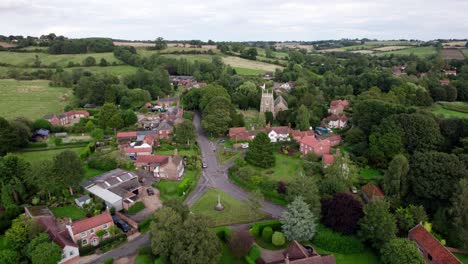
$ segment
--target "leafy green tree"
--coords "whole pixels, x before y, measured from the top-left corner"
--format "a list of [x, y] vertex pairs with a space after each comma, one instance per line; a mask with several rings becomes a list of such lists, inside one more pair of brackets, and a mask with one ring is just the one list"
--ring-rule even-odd
[[26, 186], [28, 174], [31, 165], [22, 158], [12, 154], [8, 154], [5, 156], [0, 158], [0, 181], [4, 186], [8, 186], [8, 192], [12, 195], [14, 200], [16, 204], [20, 203], [22, 197], [26, 196]]
[[408, 205], [410, 206], [405, 208], [400, 207], [395, 210], [395, 217], [397, 221], [397, 225], [399, 232], [402, 236], [406, 236], [409, 230], [418, 224], [424, 222], [428, 221], [428, 218], [423, 206]]
[[174, 133], [175, 137], [174, 138], [175, 142], [179, 143], [180, 144], [186, 144], [188, 145], [195, 140], [196, 136], [194, 127], [191, 121], [187, 120], [184, 120], [183, 122], [176, 125], [174, 129]]
[[456, 155], [432, 151], [425, 152], [416, 152], [412, 157], [410, 165], [409, 181], [410, 181], [412, 187], [411, 189], [413, 194], [420, 198], [425, 199], [429, 202], [432, 201], [447, 202], [452, 197], [454, 189], [460, 179], [465, 178], [468, 173], [465, 165]]
[[25, 215], [21, 215], [13, 220], [10, 228], [5, 233], [5, 238], [9, 246], [13, 249], [18, 251], [24, 248], [28, 243], [30, 241], [37, 236], [41, 232], [41, 228], [36, 222]]
[[109, 66], [109, 65], [108, 61], [104, 58], [101, 58], [99, 64], [99, 66], [104, 67]]
[[407, 175], [409, 171], [409, 163], [407, 159], [404, 155], [400, 154], [394, 157], [390, 163], [388, 168], [383, 178], [383, 182], [382, 183], [384, 191], [387, 197], [391, 198], [393, 204], [398, 204], [401, 200], [406, 194], [408, 189], [408, 182]]
[[40, 234], [30, 241], [28, 245], [26, 247], [25, 253], [27, 257], [31, 259], [32, 257], [33, 253], [37, 247], [41, 244], [50, 242], [50, 239], [48, 234], [46, 233], [40, 233]]
[[100, 128], [96, 128], [91, 131], [90, 136], [96, 140], [98, 140], [98, 141], [103, 139], [104, 137], [104, 130]]
[[251, 48], [246, 49], [241, 52], [241, 57], [252, 60], [256, 60], [256, 56], [258, 55], [257, 49], [253, 47]]
[[273, 146], [269, 138], [264, 132], [257, 134], [253, 141], [249, 144], [249, 148], [246, 154], [245, 159], [248, 163], [258, 167], [265, 168], [271, 167], [275, 165], [275, 158], [273, 150]]
[[387, 117], [394, 114], [402, 113], [407, 111], [405, 107], [398, 105], [385, 102], [378, 100], [373, 99], [371, 100], [366, 100], [358, 101], [353, 107], [353, 124], [357, 125], [360, 128], [367, 134], [371, 130], [372, 126], [379, 125], [382, 120]]
[[406, 238], [397, 238], [391, 240], [382, 247], [380, 251], [381, 253], [381, 260], [383, 264], [399, 264], [403, 263], [420, 264], [424, 264], [425, 262], [417, 247], [415, 243], [411, 241]]
[[452, 224], [455, 228], [458, 240], [457, 243], [464, 249], [468, 249], [468, 209], [467, 211], [468, 205], [468, 179], [465, 178], [459, 181], [459, 184], [456, 192], [452, 200], [453, 205], [451, 209], [452, 215]]
[[210, 103], [213, 98], [218, 97], [223, 97], [230, 102], [231, 98], [229, 94], [225, 88], [221, 86], [217, 85], [214, 85], [210, 84], [200, 89], [199, 88], [201, 95], [199, 102], [199, 106], [198, 106], [200, 110], [204, 111], [205, 107]]
[[239, 230], [234, 232], [233, 233], [233, 234], [229, 236], [228, 241], [229, 247], [234, 256], [238, 257], [242, 257], [246, 256], [249, 252], [252, 246], [254, 240], [252, 234], [246, 230]]
[[121, 117], [123, 121], [124, 126], [127, 127], [135, 124], [138, 120], [137, 116], [133, 110], [127, 109], [129, 110], [122, 111], [121, 113]]
[[238, 105], [240, 109], [248, 109], [249, 107], [253, 107], [257, 108], [259, 103], [259, 89], [255, 83], [250, 81], [247, 81], [235, 89], [234, 93], [232, 95], [232, 99], [234, 103]]
[[60, 183], [62, 175], [58, 175], [54, 173], [54, 165], [53, 161], [49, 160], [42, 160], [32, 164], [32, 168], [27, 178], [27, 183], [38, 188], [38, 194], [47, 194], [50, 200], [53, 193], [60, 193], [63, 189], [62, 185], [56, 183]]
[[282, 228], [285, 236], [289, 240], [307, 241], [312, 239], [315, 234], [316, 230], [316, 223], [317, 217], [309, 210], [309, 206], [303, 201], [302, 197], [297, 196], [294, 201], [287, 206], [287, 210], [282, 215], [280, 220], [282, 224]]
[[62, 250], [58, 245], [53, 242], [49, 242], [45, 243], [38, 244], [37, 247], [32, 251], [31, 256], [31, 260], [32, 264], [54, 264], [60, 261], [61, 260]]
[[286, 198], [288, 202], [293, 202], [296, 197], [299, 196], [303, 197], [304, 202], [308, 204], [310, 210], [314, 215], [318, 217], [321, 213], [320, 194], [318, 188], [317, 181], [313, 179], [315, 178], [303, 176], [302, 175], [294, 178], [294, 180], [288, 184], [286, 194]]
[[88, 67], [89, 66], [95, 66], [96, 64], [96, 59], [94, 57], [90, 56], [86, 57], [83, 61], [83, 65]]
[[14, 127], [5, 119], [1, 117], [0, 118], [0, 156], [4, 155], [8, 152], [15, 150], [20, 147], [20, 140], [22, 140], [18, 138], [17, 131], [15, 131]]
[[155, 44], [154, 49], [158, 50], [162, 50], [167, 48], [167, 44], [165, 40], [163, 39], [165, 38], [159, 37], [155, 40]]
[[84, 128], [86, 132], [90, 132], [96, 128], [96, 125], [90, 120], [86, 122], [85, 127], [86, 128]]
[[107, 103], [102, 106], [100, 110], [98, 124], [99, 122], [100, 127], [104, 129], [107, 128], [117, 128], [115, 122], [114, 124], [111, 120], [114, 116], [118, 116], [120, 117], [118, 108], [115, 104], [109, 103]]
[[350, 186], [357, 180], [358, 170], [356, 166], [351, 160], [348, 153], [343, 154], [339, 153], [335, 158], [334, 163], [329, 166], [325, 169], [325, 176], [324, 174], [325, 179], [335, 179], [344, 182], [348, 186]]
[[64, 188], [69, 187], [70, 192], [73, 196], [73, 190], [72, 188], [77, 186], [81, 181], [84, 174], [84, 171], [82, 163], [78, 155], [74, 152], [69, 150], [65, 150], [54, 157], [53, 162], [53, 170], [54, 174], [61, 177], [61, 181], [56, 183], [58, 185]]
[[2, 249], [4, 250], [0, 250], [0, 263], [9, 264], [13, 264], [20, 263], [20, 255], [18, 252], [18, 251], [7, 249]]
[[395, 238], [396, 231], [396, 222], [395, 218], [389, 211], [389, 203], [383, 200], [376, 200], [367, 204], [364, 208], [364, 217], [359, 221], [360, 229], [358, 233], [362, 240], [370, 242], [372, 246], [376, 249], [380, 248], [386, 243]]
[[348, 235], [354, 234], [358, 228], [358, 222], [363, 216], [363, 212], [362, 203], [353, 197], [353, 195], [346, 193], [337, 193], [330, 199], [326, 199], [322, 200], [322, 210], [323, 214], [322, 218], [322, 222], [327, 226], [338, 232]]
[[219, 96], [212, 98], [208, 105], [204, 108], [204, 117], [202, 121], [202, 126], [205, 131], [211, 134], [218, 135], [225, 133], [229, 128], [232, 120], [230, 116], [231, 105], [229, 101], [224, 97]]
[[298, 110], [298, 112], [296, 118], [296, 125], [299, 130], [304, 131], [309, 130], [310, 126], [309, 119], [310, 119], [310, 115], [309, 111], [306, 106], [302, 105], [301, 105]]
[[33, 124], [33, 129], [36, 130], [43, 128], [41, 129], [46, 129], [50, 130], [52, 127], [51, 123], [48, 121], [44, 119], [37, 119]]

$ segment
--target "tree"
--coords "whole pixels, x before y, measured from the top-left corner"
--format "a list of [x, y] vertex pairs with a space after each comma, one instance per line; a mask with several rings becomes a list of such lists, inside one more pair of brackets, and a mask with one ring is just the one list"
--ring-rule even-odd
[[48, 242], [46, 243], [42, 243], [38, 245], [37, 246], [32, 252], [31, 254], [31, 258], [32, 264], [54, 264], [58, 262], [62, 259], [62, 250], [56, 243], [52, 242]]
[[204, 117], [202, 122], [202, 126], [205, 131], [211, 134], [219, 135], [225, 133], [229, 129], [232, 119], [230, 115], [231, 110], [232, 106], [230, 102], [226, 97], [220, 96], [216, 96], [211, 99], [206, 106], [203, 111]]
[[163, 39], [165, 38], [159, 37], [155, 40], [155, 44], [154, 49], [158, 50], [162, 50], [167, 48], [167, 44], [165, 40]]
[[84, 174], [84, 171], [82, 163], [78, 156], [75, 152], [69, 150], [65, 150], [54, 157], [53, 162], [53, 173], [56, 175], [61, 177], [61, 181], [56, 183], [58, 185], [64, 188], [69, 187], [70, 192], [73, 196], [73, 192], [72, 188], [78, 185], [81, 181]]
[[45, 243], [50, 242], [50, 239], [48, 234], [46, 233], [40, 233], [40, 234], [30, 241], [29, 243], [26, 247], [25, 253], [27, 257], [31, 259], [34, 251], [39, 245]]
[[[454, 189], [460, 179], [464, 178], [468, 173], [464, 163], [456, 155], [432, 151], [428, 151], [426, 152], [417, 152], [412, 156], [410, 168], [409, 179], [412, 193], [418, 197], [424, 199], [430, 203], [435, 201], [446, 202], [452, 197]], [[424, 206], [428, 209], [427, 205]]]
[[11, 124], [5, 119], [1, 117], [0, 118], [0, 156], [4, 155], [8, 152], [10, 152], [17, 149], [21, 144], [20, 145], [20, 140], [15, 130]]
[[2, 249], [4, 250], [0, 250], [0, 263], [11, 264], [21, 263], [20, 262], [20, 255], [18, 252], [18, 251], [7, 249]]
[[308, 205], [311, 212], [316, 216], [320, 216], [321, 213], [320, 196], [317, 184], [317, 181], [313, 179], [315, 178], [303, 176], [302, 175], [294, 178], [294, 180], [288, 184], [286, 193], [286, 200], [291, 203], [297, 196], [301, 196]]
[[207, 220], [201, 217], [188, 214], [184, 217], [170, 207], [164, 207], [154, 213], [153, 220], [150, 227], [151, 241], [151, 246], [153, 254], [158, 255], [172, 263], [180, 263], [184, 264], [195, 263], [217, 263], [221, 250], [221, 245], [215, 234], [210, 230]]
[[409, 171], [409, 163], [406, 157], [401, 154], [399, 154], [394, 157], [390, 163], [388, 168], [384, 175], [382, 184], [385, 193], [387, 197], [391, 198], [394, 204], [398, 204], [401, 200], [406, 194], [408, 189], [408, 182], [407, 175]]
[[455, 228], [458, 240], [458, 244], [464, 249], [468, 249], [468, 209], [467, 211], [468, 205], [468, 179], [465, 178], [459, 181], [458, 187], [456, 192], [452, 200], [453, 205], [451, 209], [452, 215], [453, 216], [452, 220], [452, 224]]
[[338, 193], [333, 196], [333, 198], [322, 201], [322, 222], [327, 226], [338, 232], [340, 232], [346, 235], [350, 235], [356, 232], [358, 228], [358, 224], [359, 220], [363, 217], [363, 210], [361, 202], [355, 199], [351, 194], [343, 193]]
[[108, 120], [107, 125], [111, 128], [115, 130], [124, 127], [124, 121], [121, 116], [120, 113], [118, 113], [114, 115]]
[[310, 119], [310, 115], [309, 111], [306, 106], [302, 105], [301, 105], [298, 110], [296, 118], [296, 125], [299, 130], [304, 131], [309, 130], [310, 126], [309, 119]]
[[175, 136], [174, 139], [178, 144], [185, 144], [190, 145], [190, 142], [195, 140], [196, 136], [194, 127], [191, 121], [183, 119], [185, 120], [183, 122], [176, 125], [175, 124], [174, 133]]
[[234, 103], [238, 105], [240, 109], [248, 109], [249, 107], [253, 107], [257, 108], [259, 103], [259, 89], [255, 83], [250, 81], [246, 81], [235, 89], [233, 94], [232, 95], [232, 99]]
[[23, 214], [18, 217], [12, 221], [11, 227], [5, 233], [5, 238], [11, 248], [18, 251], [24, 248], [27, 244], [30, 241], [38, 235], [41, 231], [41, 227], [32, 219]]
[[114, 124], [110, 120], [115, 116], [119, 116], [119, 111], [118, 107], [114, 104], [110, 103], [107, 103], [102, 106], [100, 110], [98, 122], [102, 129], [109, 128], [116, 128]]
[[256, 60], [256, 56], [258, 55], [257, 49], [254, 47], [241, 51], [241, 57], [252, 60]]
[[357, 180], [358, 170], [354, 164], [351, 160], [348, 153], [340, 153], [336, 156], [333, 164], [329, 166], [325, 169], [325, 179], [335, 179], [344, 182], [348, 186], [350, 186]]
[[360, 229], [358, 233], [362, 240], [370, 242], [372, 246], [376, 249], [380, 248], [386, 243], [395, 238], [396, 231], [396, 222], [395, 218], [389, 211], [389, 203], [383, 200], [376, 200], [367, 204], [364, 208], [364, 216], [359, 222]]
[[254, 240], [252, 234], [249, 232], [245, 230], [237, 230], [230, 236], [228, 241], [229, 247], [233, 255], [239, 258], [242, 257], [246, 256], [249, 252]]
[[423, 206], [408, 205], [410, 206], [405, 208], [400, 207], [395, 210], [395, 217], [397, 221], [397, 225], [399, 232], [402, 236], [406, 236], [409, 230], [419, 223], [428, 221], [428, 218]]
[[104, 130], [100, 128], [96, 128], [92, 130], [90, 134], [91, 137], [98, 141], [103, 139], [104, 137]]
[[287, 206], [287, 210], [282, 215], [280, 220], [282, 224], [282, 227], [284, 234], [288, 240], [293, 241], [291, 240], [306, 241], [311, 240], [315, 234], [316, 230], [316, 222], [317, 218], [309, 209], [307, 204], [303, 200], [300, 196]]
[[381, 254], [381, 260], [383, 264], [399, 264], [403, 263], [420, 264], [424, 264], [425, 262], [417, 247], [415, 243], [411, 241], [406, 238], [396, 238], [385, 244], [380, 250]]
[[121, 113], [121, 117], [123, 121], [123, 125], [126, 127], [130, 126], [135, 124], [138, 120], [137, 116], [133, 110], [129, 109], [122, 112]]
[[86, 57], [83, 61], [83, 65], [86, 66], [95, 66], [96, 64], [96, 59], [94, 57], [90, 56]]
[[270, 141], [269, 137], [265, 133], [261, 132], [261, 133], [257, 134], [253, 141], [249, 144], [249, 148], [246, 154], [245, 159], [247, 162], [255, 166], [263, 168], [267, 168], [271, 167], [275, 165], [275, 157], [273, 151], [273, 146]]
[[37, 119], [33, 124], [33, 130], [37, 130], [43, 128], [41, 129], [46, 129], [50, 130], [52, 127], [51, 123], [48, 121], [44, 119]]
[[[8, 154], [5, 156], [0, 158], [0, 184], [3, 184], [3, 188], [8, 191], [8, 196], [13, 197], [15, 203], [18, 204], [21, 202], [21, 198], [26, 195], [26, 184], [30, 167], [30, 164], [22, 158], [12, 154]], [[9, 199], [3, 196], [7, 194], [6, 192], [2, 194], [2, 203]]]
[[101, 58], [99, 64], [99, 66], [104, 67], [108, 66], [109, 64], [105, 58]]

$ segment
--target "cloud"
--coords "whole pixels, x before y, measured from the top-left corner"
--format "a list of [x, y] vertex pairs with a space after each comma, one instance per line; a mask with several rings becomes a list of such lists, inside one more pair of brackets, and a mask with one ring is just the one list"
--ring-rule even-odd
[[454, 0], [437, 1], [433, 0], [347, 0], [293, 0], [289, 1], [271, 0], [237, 0], [225, 1], [207, 0], [196, 2], [189, 0], [173, 0], [169, 1], [155, 0], [35, 0], [0, 0], [0, 34], [38, 35], [53, 32], [71, 37], [80, 37], [99, 36], [126, 39], [153, 39], [159, 36], [170, 39], [259, 40], [306, 40], [352, 38], [359, 38], [363, 37], [385, 39], [412, 38], [424, 39], [445, 38], [466, 38], [468, 25], [468, 1]]

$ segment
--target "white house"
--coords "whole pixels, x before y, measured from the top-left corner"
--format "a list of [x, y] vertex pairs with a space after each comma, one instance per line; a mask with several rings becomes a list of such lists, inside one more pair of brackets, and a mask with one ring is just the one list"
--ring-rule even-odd
[[328, 128], [343, 128], [347, 126], [347, 122], [348, 118], [347, 117], [343, 115], [343, 116], [332, 115], [324, 119], [322, 125], [327, 127]]
[[268, 129], [267, 131], [268, 133], [267, 134], [270, 139], [271, 142], [286, 141], [290, 141], [290, 137], [289, 136], [291, 128], [290, 130], [290, 128], [286, 126], [281, 126], [283, 127], [273, 127]]

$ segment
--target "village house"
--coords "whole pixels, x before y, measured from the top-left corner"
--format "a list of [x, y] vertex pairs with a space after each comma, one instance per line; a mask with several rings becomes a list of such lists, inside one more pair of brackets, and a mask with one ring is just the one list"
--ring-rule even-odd
[[131, 141], [133, 141], [137, 139], [137, 133], [136, 131], [132, 131], [130, 132], [118, 132], [117, 135], [117, 139], [120, 145], [122, 143], [127, 143]]
[[462, 263], [429, 232], [420, 224], [418, 224], [408, 232], [408, 239], [415, 242], [426, 263], [431, 264], [460, 264]]
[[183, 160], [178, 154], [177, 150], [175, 150], [173, 156], [159, 155], [141, 156], [136, 158], [135, 165], [136, 167], [141, 168], [152, 173], [157, 179], [162, 180], [180, 180], [183, 178], [184, 170], [184, 165]]
[[229, 131], [228, 135], [231, 140], [236, 141], [241, 141], [252, 140], [253, 138], [246, 129], [245, 127], [233, 127], [229, 129]]
[[[66, 226], [67, 229], [74, 242], [78, 244], [83, 247], [89, 245], [96, 246], [103, 240], [110, 238], [112, 235], [109, 229], [114, 226], [112, 217], [109, 212], [106, 211], [96, 216], [73, 222], [72, 223], [70, 219], [70, 224]], [[101, 238], [96, 234], [102, 230], [104, 230], [104, 233]]]
[[314, 136], [315, 134], [313, 130], [299, 131], [301, 130], [292, 130], [290, 134], [292, 138], [298, 142], [303, 138], [307, 136]]
[[54, 114], [45, 115], [43, 118], [48, 121], [54, 126], [65, 126], [72, 125], [79, 122], [81, 118], [86, 118], [90, 117], [90, 115], [88, 111], [82, 110], [72, 110], [58, 115]]
[[368, 202], [380, 199], [384, 199], [385, 197], [384, 193], [383, 192], [378, 186], [371, 184], [367, 184], [361, 188], [364, 200], [367, 202]]
[[74, 262], [79, 258], [79, 248], [77, 244], [73, 241], [67, 230], [64, 222], [56, 219], [52, 212], [45, 206], [34, 206], [30, 207], [25, 207], [25, 214], [29, 217], [36, 221], [44, 230], [44, 232], [48, 234], [52, 241], [58, 245], [62, 250], [61, 260], [58, 264], [66, 264]]
[[330, 107], [328, 110], [329, 113], [333, 115], [341, 115], [343, 112], [345, 108], [349, 106], [349, 101], [345, 100], [335, 100], [330, 102]]
[[456, 76], [457, 74], [456, 70], [443, 70], [443, 71], [445, 75], [449, 75]]
[[290, 141], [290, 137], [289, 137], [291, 129], [290, 127], [286, 126], [274, 127], [270, 127], [269, 123], [266, 128], [266, 132], [271, 142], [275, 143], [276, 142], [286, 141]]
[[324, 154], [322, 157], [322, 161], [324, 169], [325, 168], [329, 166], [334, 163], [334, 159], [335, 159], [334, 155], [330, 154]]
[[334, 146], [340, 145], [342, 142], [341, 136], [337, 134], [332, 134], [334, 135], [324, 137], [323, 139], [326, 139], [331, 143], [329, 144], [333, 147]]
[[329, 140], [326, 139], [322, 140], [318, 140], [313, 136], [306, 136], [299, 141], [300, 147], [300, 151], [303, 155], [307, 155], [308, 153], [313, 152], [317, 155], [320, 156], [330, 153], [331, 149], [331, 145]]
[[125, 154], [132, 159], [134, 159], [135, 160], [138, 156], [151, 155], [152, 151], [152, 148], [150, 147], [141, 147], [143, 148], [137, 147], [129, 147], [124, 149]]
[[400, 77], [402, 75], [406, 75], [407, 73], [405, 72], [406, 68], [406, 66], [401, 65], [399, 66], [395, 66], [392, 68], [392, 72], [393, 76], [398, 77]]
[[321, 124], [323, 127], [332, 128], [342, 128], [346, 127], [348, 119], [345, 115], [340, 116], [333, 114], [328, 117], [323, 119]]
[[334, 264], [336, 263], [334, 255], [320, 255], [314, 250], [312, 246], [305, 246], [301, 245], [298, 241], [294, 240], [286, 250], [284, 250], [282, 254], [284, 258], [282, 261], [274, 261], [274, 263], [295, 264]]
[[83, 181], [80, 185], [82, 187], [87, 191], [103, 200], [109, 208], [115, 208], [116, 211], [127, 209], [141, 199], [140, 195], [142, 191], [142, 187], [138, 180], [138, 176], [133, 172], [127, 171], [120, 169], [115, 169], [105, 173]]
[[441, 79], [443, 80], [439, 80], [439, 83], [442, 85], [449, 85], [450, 84], [450, 80], [448, 79]]
[[49, 130], [41, 128], [35, 131], [32, 136], [32, 141], [36, 141], [34, 142], [40, 141], [44, 141], [48, 140], [50, 132]]

